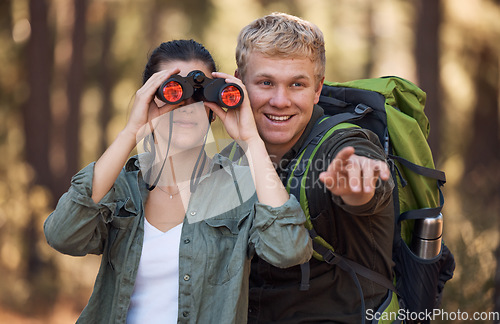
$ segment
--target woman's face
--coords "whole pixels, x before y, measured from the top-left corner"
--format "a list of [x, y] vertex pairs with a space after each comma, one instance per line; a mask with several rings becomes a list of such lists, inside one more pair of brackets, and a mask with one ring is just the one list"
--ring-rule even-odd
[[[169, 119], [172, 118], [173, 125], [172, 130], [172, 136], [170, 146], [170, 153], [174, 154], [197, 147], [203, 144], [204, 138], [207, 133], [207, 129], [209, 125], [208, 118], [209, 108], [204, 106], [203, 102], [195, 102], [192, 98], [188, 98], [177, 104], [173, 105], [167, 105], [155, 97], [155, 104], [159, 107], [161, 116], [152, 121], [155, 131], [155, 136], [158, 140], [160, 154], [164, 156], [166, 148], [168, 144], [170, 123]], [[197, 60], [195, 61], [174, 61], [161, 64], [159, 69], [164, 70], [177, 68], [180, 69], [179, 75], [183, 76], [187, 76], [190, 71], [197, 70], [202, 71], [207, 77], [212, 78], [211, 72], [203, 62]]]

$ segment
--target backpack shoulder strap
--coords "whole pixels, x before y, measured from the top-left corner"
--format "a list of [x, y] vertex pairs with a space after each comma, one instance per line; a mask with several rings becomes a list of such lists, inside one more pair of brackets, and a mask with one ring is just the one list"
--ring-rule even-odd
[[323, 256], [325, 262], [329, 264], [337, 264], [346, 271], [355, 273], [372, 281], [377, 283], [385, 288], [394, 292], [397, 294], [397, 292], [393, 282], [385, 277], [379, 273], [374, 271], [351, 260], [338, 254], [332, 250], [320, 245], [313, 244], [315, 250]]
[[[372, 107], [362, 104], [358, 104], [353, 112], [347, 112], [341, 113], [331, 116], [324, 116], [317, 121], [313, 129], [306, 140], [302, 147], [300, 151], [304, 150], [313, 140], [319, 136], [325, 134], [329, 130], [338, 125], [342, 123], [351, 122], [358, 120], [362, 118], [367, 114], [373, 111]], [[334, 99], [333, 97], [328, 99]], [[313, 145], [317, 145], [314, 142]]]
[[[299, 151], [298, 155], [291, 164], [288, 169], [287, 179], [285, 184], [287, 191], [298, 199], [305, 214], [306, 218], [305, 226], [308, 230], [313, 242], [313, 256], [317, 259], [339, 267], [350, 275], [357, 287], [362, 305], [362, 321], [364, 324], [364, 311], [365, 307], [363, 293], [357, 274], [377, 283], [392, 292], [397, 293], [393, 282], [380, 274], [372, 270], [342, 256], [336, 253], [331, 245], [316, 233], [311, 220], [305, 183], [306, 177], [313, 158], [316, 152], [323, 142], [333, 134], [338, 129], [354, 127], [359, 128], [360, 126], [346, 122], [359, 119], [371, 111], [370, 107], [363, 105], [359, 105], [358, 113], [343, 113], [332, 116], [326, 116], [319, 119], [303, 145]], [[310, 275], [309, 262], [301, 265], [302, 276], [300, 290], [307, 290], [309, 286], [309, 273]]]
[[[367, 114], [373, 111], [372, 107], [362, 104], [358, 104], [353, 112], [340, 113], [333, 116], [324, 116], [316, 121], [313, 129], [300, 149], [298, 155], [294, 160], [298, 162], [294, 164], [292, 162], [287, 171], [287, 176], [285, 185], [290, 194], [292, 194], [300, 201], [302, 201], [300, 192], [303, 187], [297, 184], [302, 183], [302, 177], [308, 165], [307, 165], [317, 149], [321, 140], [328, 137], [337, 129], [352, 127], [360, 127], [356, 125], [348, 123], [362, 118]], [[290, 182], [293, 176], [300, 177], [295, 186], [290, 186]], [[303, 208], [305, 213], [307, 211]]]
[[[289, 193], [294, 195], [300, 203], [303, 210], [306, 216], [306, 228], [311, 229], [313, 224], [310, 224], [310, 217], [306, 194], [304, 182], [306, 178], [304, 176], [308, 172], [311, 161], [319, 147], [332, 133], [339, 129], [353, 127], [359, 128], [359, 126], [344, 122], [338, 122], [343, 119], [348, 119], [346, 114], [343, 118], [335, 119], [332, 117], [326, 116], [318, 120], [315, 126], [302, 146], [297, 156], [288, 167], [287, 174], [284, 185]], [[352, 115], [348, 117], [353, 117]]]

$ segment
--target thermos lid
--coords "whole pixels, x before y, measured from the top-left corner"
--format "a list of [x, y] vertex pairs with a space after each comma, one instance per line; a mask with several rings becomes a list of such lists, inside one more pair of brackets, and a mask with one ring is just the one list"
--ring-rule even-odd
[[435, 240], [415, 239], [412, 240], [411, 249], [418, 257], [425, 259], [431, 259], [435, 257], [440, 253], [441, 249], [441, 243], [442, 239], [440, 238]]
[[429, 218], [421, 219], [415, 221], [414, 236], [424, 239], [436, 239], [442, 236], [443, 228], [443, 217], [441, 213], [437, 217], [433, 218]]

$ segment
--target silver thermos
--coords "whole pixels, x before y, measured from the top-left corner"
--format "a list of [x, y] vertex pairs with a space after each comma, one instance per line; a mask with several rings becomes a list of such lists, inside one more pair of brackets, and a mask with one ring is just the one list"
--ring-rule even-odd
[[411, 250], [419, 257], [425, 259], [430, 259], [440, 254], [443, 229], [443, 217], [441, 213], [437, 216], [438, 217], [415, 220], [415, 224], [411, 246]]

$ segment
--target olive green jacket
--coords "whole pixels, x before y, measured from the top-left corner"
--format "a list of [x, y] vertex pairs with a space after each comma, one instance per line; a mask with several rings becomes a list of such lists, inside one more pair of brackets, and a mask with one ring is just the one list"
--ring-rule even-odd
[[[255, 253], [268, 262], [278, 267], [288, 267], [308, 261], [312, 253], [312, 245], [307, 231], [303, 226], [305, 217], [294, 195], [282, 206], [275, 208], [258, 203], [249, 168], [234, 165], [226, 158], [216, 155], [212, 161], [209, 174], [203, 176], [196, 190], [191, 196], [183, 226], [179, 249], [179, 280], [178, 323], [246, 323], [247, 318], [249, 275], [251, 258]], [[92, 254], [102, 255], [101, 264], [90, 300], [78, 319], [78, 323], [125, 323], [141, 254], [144, 234], [144, 204], [149, 194], [140, 172], [137, 157], [133, 157], [127, 163], [109, 193], [96, 205], [91, 198], [94, 163], [90, 164], [74, 176], [69, 191], [62, 196], [57, 206], [44, 223], [44, 231], [49, 244], [62, 253], [77, 256]], [[243, 201], [238, 201], [239, 197], [251, 197]]]

